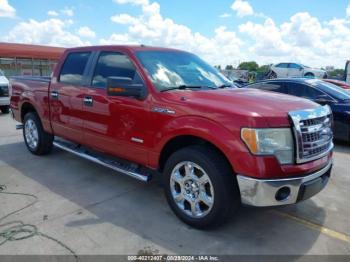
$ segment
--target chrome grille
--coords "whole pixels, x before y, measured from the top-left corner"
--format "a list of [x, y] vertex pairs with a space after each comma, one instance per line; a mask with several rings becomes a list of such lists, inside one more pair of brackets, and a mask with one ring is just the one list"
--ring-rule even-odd
[[331, 111], [328, 106], [323, 106], [315, 109], [309, 110], [289, 112], [291, 118], [294, 125], [294, 132], [296, 140], [297, 163], [302, 163], [314, 160], [320, 158], [328, 153], [333, 147], [332, 116]]

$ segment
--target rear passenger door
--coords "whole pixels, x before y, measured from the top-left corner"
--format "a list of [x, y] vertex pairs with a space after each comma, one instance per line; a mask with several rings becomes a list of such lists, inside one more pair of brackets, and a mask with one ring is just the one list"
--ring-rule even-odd
[[82, 111], [83, 95], [85, 92], [84, 82], [86, 82], [87, 66], [91, 57], [91, 52], [72, 52], [67, 55], [60, 71], [60, 73], [57, 79], [51, 82], [49, 98], [50, 108], [50, 114], [51, 124], [55, 135], [56, 135], [77, 143], [83, 143], [83, 128]]

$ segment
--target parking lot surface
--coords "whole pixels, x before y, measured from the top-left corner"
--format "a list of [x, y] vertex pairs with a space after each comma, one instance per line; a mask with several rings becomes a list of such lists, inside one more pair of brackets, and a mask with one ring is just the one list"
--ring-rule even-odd
[[[35, 195], [38, 199], [35, 204], [3, 220], [0, 224], [11, 221], [20, 220], [27, 224], [36, 225], [40, 232], [58, 240], [79, 255], [90, 254], [211, 254], [219, 255], [258, 254], [283, 254], [302, 255], [307, 254], [332, 255], [337, 254], [350, 255], [350, 206], [349, 201], [350, 193], [350, 145], [345, 143], [337, 143], [335, 150], [335, 164], [330, 182], [324, 191], [311, 199], [296, 205], [274, 208], [254, 208], [242, 207], [234, 218], [226, 225], [218, 229], [207, 231], [196, 230], [180, 222], [171, 211], [167, 204], [158, 180], [145, 184], [55, 148], [51, 154], [43, 157], [34, 156], [28, 152], [24, 144], [21, 131], [15, 131], [15, 123], [9, 116], [0, 114], [0, 185], [6, 185], [6, 192], [21, 192]], [[0, 254], [69, 254], [68, 250], [56, 242], [39, 235], [20, 241], [8, 241], [0, 246]], [[29, 204], [33, 200], [30, 196], [0, 194], [0, 218]]]

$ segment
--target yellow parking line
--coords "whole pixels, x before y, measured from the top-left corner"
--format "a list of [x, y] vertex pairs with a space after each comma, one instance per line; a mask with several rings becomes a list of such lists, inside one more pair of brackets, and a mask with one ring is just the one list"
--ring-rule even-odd
[[350, 236], [330, 229], [314, 223], [304, 219], [291, 215], [287, 213], [275, 210], [272, 210], [272, 213], [274, 213], [282, 217], [284, 217], [295, 221], [309, 228], [320, 232], [328, 236], [336, 239], [341, 240], [350, 244]]

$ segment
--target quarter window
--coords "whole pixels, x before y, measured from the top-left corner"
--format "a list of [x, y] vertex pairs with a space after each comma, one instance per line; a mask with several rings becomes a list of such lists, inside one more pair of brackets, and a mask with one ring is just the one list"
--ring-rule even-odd
[[136, 70], [134, 65], [126, 55], [120, 53], [114, 52], [102, 52], [99, 57], [95, 70], [94, 75], [92, 81], [92, 86], [102, 88], [106, 88], [107, 84], [107, 77], [122, 77], [129, 78], [134, 80], [136, 74]]
[[59, 82], [67, 83], [72, 84], [81, 84], [83, 77], [84, 72], [88, 61], [91, 54], [90, 52], [78, 52], [74, 53], [70, 53], [67, 57], [62, 68], [59, 78]]

